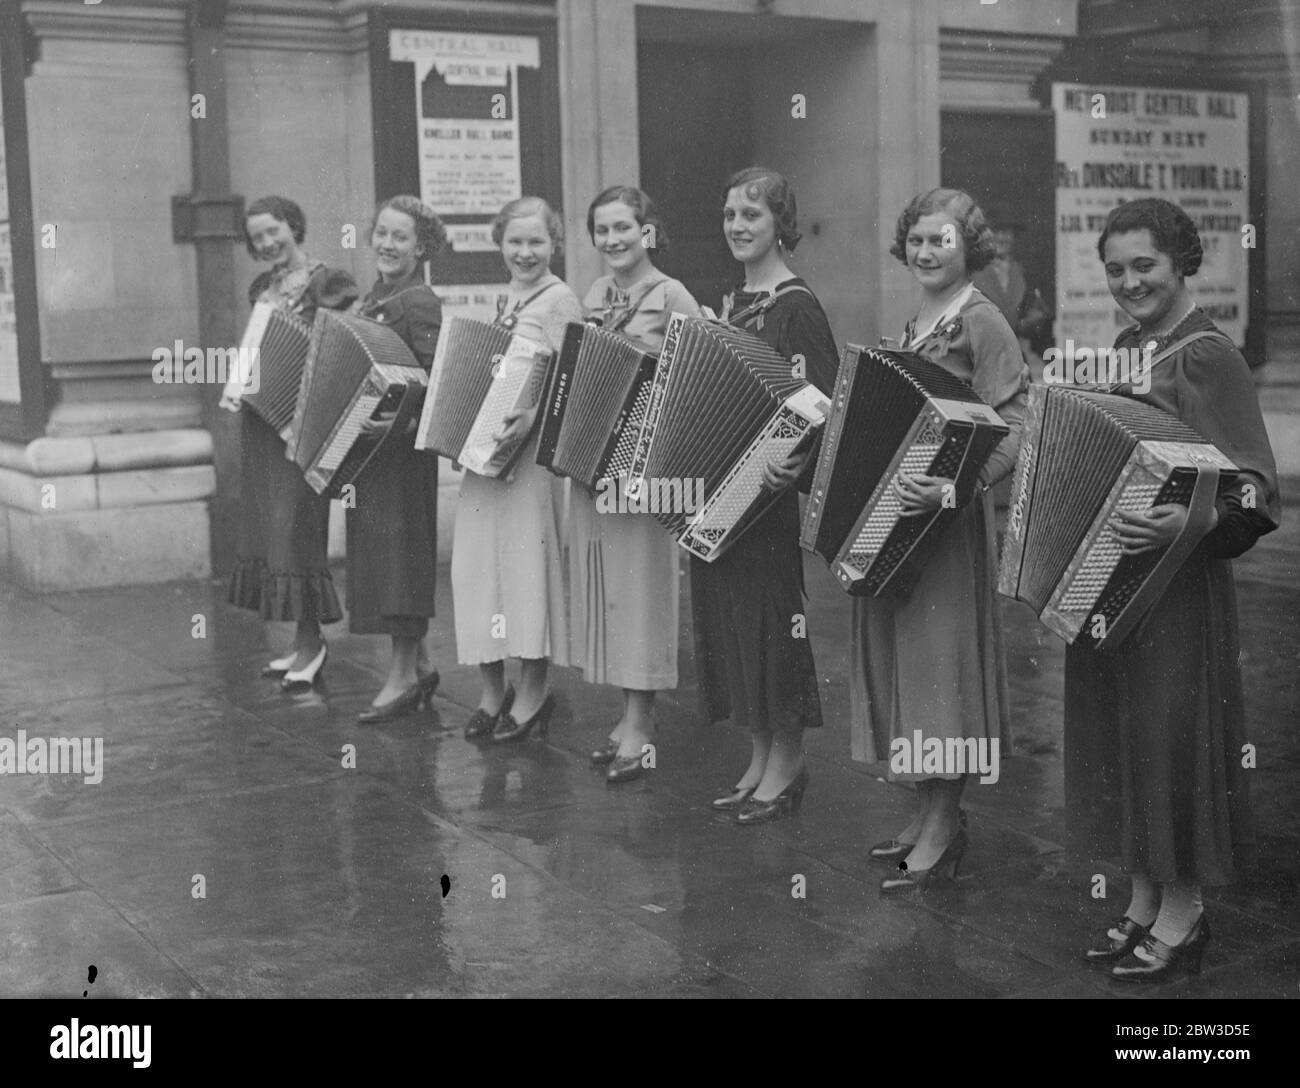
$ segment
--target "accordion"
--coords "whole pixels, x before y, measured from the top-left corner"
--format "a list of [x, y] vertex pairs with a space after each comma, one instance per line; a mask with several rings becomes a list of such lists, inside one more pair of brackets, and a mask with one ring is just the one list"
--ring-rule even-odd
[[[411, 419], [419, 409], [427, 384], [427, 375], [404, 342], [392, 329], [370, 319], [320, 308], [316, 315], [285, 455], [297, 463], [315, 492], [336, 495], [343, 486], [353, 482], [382, 446], [389, 441], [401, 441]], [[390, 429], [381, 437], [361, 434], [361, 424], [383, 412], [397, 412]]]
[[570, 477], [594, 490], [602, 479], [626, 479], [648, 399], [657, 360], [623, 336], [591, 325], [574, 323], [570, 325], [548, 386], [536, 461], [557, 475]]
[[[979, 471], [1010, 428], [965, 382], [937, 364], [916, 354], [847, 345], [842, 355], [834, 397], [803, 522], [800, 544], [823, 558], [847, 592], [856, 597], [908, 592], [943, 532], [975, 492]], [[899, 473], [944, 477], [955, 481], [951, 500], [930, 514], [905, 517], [893, 484]]]
[[[1221, 475], [1236, 475], [1236, 467], [1217, 449], [1176, 418], [1158, 408], [1126, 397], [1057, 386], [1032, 386], [1020, 454], [1014, 475], [999, 585], [1000, 592], [1029, 604], [1047, 627], [1071, 644], [1085, 628], [1097, 647], [1120, 645], [1138, 624], [1209, 527]], [[1187, 526], [1168, 548], [1124, 556], [1108, 523], [1117, 511], [1139, 512], [1166, 502], [1188, 506]]]
[[517, 409], [529, 408], [538, 403], [553, 354], [547, 348], [514, 334], [504, 326], [453, 316], [442, 324], [430, 375], [430, 390], [421, 415], [414, 446], [446, 456], [482, 477], [506, 477], [527, 440], [497, 443], [492, 436], [504, 429], [504, 416]]
[[238, 351], [242, 371], [227, 384], [227, 391], [233, 393], [242, 389], [241, 402], [246, 405], [284, 438], [288, 437], [311, 335], [311, 327], [300, 318], [267, 303], [255, 303]]
[[791, 362], [763, 342], [741, 330], [705, 319], [676, 314], [671, 317], [653, 376], [645, 418], [635, 445], [626, 492], [637, 508], [656, 517], [687, 551], [709, 563], [719, 557], [780, 495], [763, 487], [764, 468], [772, 461], [783, 459], [812, 441], [829, 408], [829, 399], [811, 384], [795, 376]]

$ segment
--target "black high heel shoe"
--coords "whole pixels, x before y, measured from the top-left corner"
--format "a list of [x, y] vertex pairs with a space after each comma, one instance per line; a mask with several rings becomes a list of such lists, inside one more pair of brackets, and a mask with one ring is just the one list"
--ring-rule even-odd
[[950, 842], [934, 865], [924, 870], [905, 869], [899, 877], [883, 879], [880, 888], [881, 895], [890, 895], [928, 887], [934, 884], [955, 882], [959, 866], [968, 845], [966, 831], [961, 828]]
[[1112, 923], [1106, 932], [1085, 953], [1085, 961], [1092, 963], [1107, 963], [1123, 959], [1149, 934], [1149, 929], [1125, 915]]
[[526, 739], [534, 727], [538, 728], [539, 739], [545, 740], [548, 734], [550, 719], [555, 708], [554, 694], [548, 694], [542, 704], [531, 718], [522, 723], [518, 722], [510, 712], [503, 712], [491, 737], [495, 743], [508, 743]]
[[[877, 844], [870, 848], [868, 855], [869, 859], [885, 862], [897, 862], [903, 860], [911, 851], [916, 843], [908, 843], [901, 840], [892, 839]], [[959, 809], [959, 825], [961, 829], [967, 828], [967, 818], [964, 810]]]
[[433, 695], [439, 685], [440, 677], [436, 669], [430, 673], [417, 676], [417, 680], [399, 695], [385, 703], [368, 708], [358, 714], [358, 723], [371, 724], [399, 719], [418, 711], [421, 705], [431, 704]]
[[1184, 970], [1190, 975], [1199, 975], [1205, 950], [1210, 940], [1210, 931], [1207, 918], [1203, 914], [1186, 938], [1178, 946], [1170, 946], [1148, 934], [1136, 945], [1129, 959], [1116, 965], [1111, 972], [1112, 978], [1119, 981], [1139, 983], [1155, 983], [1164, 981]]
[[737, 814], [736, 820], [738, 824], [751, 825], [776, 820], [798, 813], [809, 778], [805, 765], [788, 786], [770, 801], [755, 801], [751, 795]]
[[490, 713], [480, 708], [474, 711], [467, 723], [463, 734], [466, 739], [472, 740], [490, 736], [504, 714], [508, 712], [516, 695], [512, 684], [506, 690], [500, 707], [496, 713]]
[[422, 705], [431, 707], [433, 698], [440, 684], [440, 674], [436, 668], [427, 673], [418, 675], [417, 683], [421, 690], [422, 696]]
[[616, 740], [610, 740], [603, 749], [594, 750], [590, 755], [590, 761], [593, 766], [604, 766], [610, 764], [616, 759], [620, 743]]
[[734, 787], [728, 792], [713, 799], [711, 803], [711, 808], [716, 811], [733, 811], [741, 809], [751, 798], [757, 787], [750, 786], [748, 787]]

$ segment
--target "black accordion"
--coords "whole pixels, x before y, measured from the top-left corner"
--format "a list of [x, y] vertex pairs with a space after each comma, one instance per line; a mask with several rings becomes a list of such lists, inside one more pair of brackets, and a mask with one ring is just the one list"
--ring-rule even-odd
[[780, 495], [763, 487], [764, 468], [810, 443], [824, 421], [830, 400], [815, 387], [795, 374], [792, 363], [763, 342], [741, 330], [706, 319], [674, 314], [670, 320], [653, 377], [645, 418], [636, 443], [626, 492], [636, 510], [654, 515], [687, 551], [709, 563], [719, 557]]
[[548, 386], [536, 461], [557, 475], [570, 477], [592, 490], [604, 479], [625, 480], [631, 467], [632, 456], [650, 394], [650, 388], [657, 360], [623, 336], [588, 324], [570, 324]]
[[[306, 480], [316, 492], [337, 495], [343, 486], [353, 483], [381, 447], [389, 441], [404, 441], [408, 425], [420, 407], [427, 387], [427, 375], [403, 340], [391, 329], [374, 320], [320, 308], [316, 316], [285, 454], [302, 468]], [[381, 437], [361, 434], [362, 423], [386, 412], [397, 412], [390, 429]]]
[[[999, 584], [1000, 593], [1028, 603], [1047, 627], [1071, 644], [1084, 632], [1096, 647], [1117, 647], [1133, 631], [1210, 526], [1221, 476], [1236, 476], [1236, 468], [1223, 454], [1175, 417], [1158, 408], [1127, 397], [1058, 386], [1034, 386], [1031, 390], [1020, 454], [1014, 474]], [[1117, 511], [1140, 512], [1166, 502], [1189, 507], [1185, 529], [1167, 549], [1125, 556], [1108, 524]]]
[[511, 411], [534, 406], [540, 398], [553, 353], [546, 348], [514, 333], [504, 326], [453, 316], [442, 324], [430, 375], [430, 390], [421, 415], [414, 446], [446, 456], [479, 475], [496, 478], [507, 476], [527, 439], [498, 444], [493, 437], [505, 428], [504, 417]]
[[250, 360], [251, 368], [243, 375], [249, 379], [240, 401], [286, 439], [289, 433], [311, 337], [311, 327], [300, 318], [267, 303], [255, 303], [239, 349], [239, 361]]
[[[912, 353], [847, 345], [842, 355], [834, 397], [803, 522], [800, 546], [821, 556], [849, 595], [870, 597], [909, 591], [943, 532], [975, 493], [979, 472], [1000, 441], [1009, 433], [1009, 427], [965, 382], [936, 363]], [[954, 480], [952, 499], [930, 514], [905, 517], [893, 484], [899, 473], [930, 475]]]

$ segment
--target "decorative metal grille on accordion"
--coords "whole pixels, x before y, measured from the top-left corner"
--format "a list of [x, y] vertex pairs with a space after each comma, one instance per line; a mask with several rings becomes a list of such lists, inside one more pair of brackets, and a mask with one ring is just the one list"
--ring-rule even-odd
[[[1175, 417], [1158, 408], [1127, 397], [1060, 386], [1032, 386], [1020, 453], [1014, 475], [999, 585], [1000, 593], [1028, 603], [1047, 627], [1072, 644], [1085, 628], [1095, 647], [1119, 646], [1139, 623], [1209, 527], [1221, 477], [1236, 477], [1236, 467], [1216, 448]], [[1118, 510], [1138, 512], [1166, 502], [1188, 506], [1187, 523], [1181, 535], [1166, 549], [1125, 556], [1108, 524]]]
[[[420, 407], [429, 378], [407, 346], [393, 330], [373, 320], [322, 308], [317, 312], [297, 400], [286, 455], [303, 469], [306, 481], [319, 493], [337, 494], [340, 488], [353, 481], [387, 441], [409, 441], [406, 426]], [[361, 434], [362, 422], [389, 410], [397, 413], [388, 432], [380, 438]]]
[[300, 318], [267, 303], [255, 303], [239, 349], [240, 359], [252, 359], [252, 369], [241, 400], [285, 439], [289, 434], [311, 336], [311, 327]]
[[[834, 397], [803, 522], [800, 546], [821, 555], [846, 591], [857, 597], [909, 591], [943, 532], [973, 495], [981, 468], [1009, 428], [969, 385], [936, 363], [915, 354], [847, 345], [842, 354]], [[953, 479], [953, 503], [927, 516], [901, 517], [902, 506], [892, 485], [900, 472]]]
[[545, 385], [553, 353], [546, 348], [514, 333], [505, 327], [453, 315], [442, 324], [431, 371], [430, 388], [418, 426], [415, 446], [449, 457], [480, 476], [506, 477], [525, 444], [526, 439], [498, 444], [492, 437], [504, 429], [504, 418], [510, 411], [536, 406]]
[[626, 480], [648, 400], [657, 360], [623, 336], [591, 325], [574, 323], [569, 326], [548, 386], [536, 461], [557, 475], [570, 477], [594, 490], [602, 479]]
[[714, 561], [780, 496], [761, 486], [767, 463], [783, 459], [812, 440], [829, 408], [829, 399], [814, 386], [795, 375], [791, 362], [749, 333], [714, 321], [674, 314], [669, 322], [652, 381], [646, 415], [635, 447], [627, 488], [627, 497], [660, 521], [686, 550], [706, 561]]

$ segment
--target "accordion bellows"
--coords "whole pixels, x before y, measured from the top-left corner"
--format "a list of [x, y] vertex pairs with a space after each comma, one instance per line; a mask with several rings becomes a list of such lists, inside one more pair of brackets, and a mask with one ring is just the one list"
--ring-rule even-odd
[[250, 376], [249, 388], [256, 388], [256, 392], [244, 392], [241, 401], [283, 437], [288, 437], [311, 337], [311, 327], [300, 318], [267, 303], [255, 303], [240, 346], [239, 357], [252, 359], [255, 369]]
[[[303, 469], [304, 477], [317, 493], [337, 494], [340, 488], [354, 481], [386, 441], [409, 441], [406, 434], [410, 419], [418, 411], [427, 385], [427, 375], [399, 335], [380, 323], [354, 315], [323, 309], [317, 311], [299, 391], [286, 455]], [[362, 422], [389, 410], [397, 413], [390, 430], [381, 438], [361, 434]]]
[[[1234, 464], [1183, 422], [1158, 408], [1127, 397], [1056, 386], [1032, 386], [1020, 453], [1014, 475], [999, 585], [1000, 593], [1027, 602], [1047, 627], [1071, 644], [1083, 633], [1098, 647], [1120, 645], [1162, 594], [1179, 567], [1209, 527], [1221, 475], [1236, 472]], [[1108, 523], [1118, 510], [1139, 512], [1164, 503], [1181, 503], [1190, 510], [1183, 533], [1166, 549], [1125, 556]]]
[[781, 460], [810, 441], [824, 421], [830, 400], [796, 373], [792, 363], [753, 335], [717, 322], [675, 314], [670, 319], [653, 378], [644, 421], [635, 446], [627, 494], [661, 522], [687, 551], [710, 563], [724, 553], [779, 496], [762, 486], [764, 468], [772, 461]]
[[492, 437], [505, 429], [504, 418], [510, 411], [534, 406], [540, 398], [552, 356], [549, 349], [517, 335], [505, 327], [453, 315], [442, 324], [431, 370], [430, 387], [418, 427], [414, 446], [449, 457], [479, 475], [496, 478], [506, 476], [525, 443], [523, 439], [499, 444]]
[[[967, 383], [932, 361], [915, 354], [847, 345], [842, 355], [833, 402], [803, 522], [800, 544], [823, 557], [845, 590], [856, 597], [909, 591], [947, 525], [971, 499], [981, 469], [1009, 428]], [[899, 473], [930, 475], [954, 480], [952, 501], [932, 514], [905, 518], [893, 485]]]
[[557, 475], [571, 477], [592, 490], [604, 479], [626, 479], [646, 408], [657, 360], [623, 336], [591, 325], [569, 324], [564, 343], [549, 382], [536, 461]]

